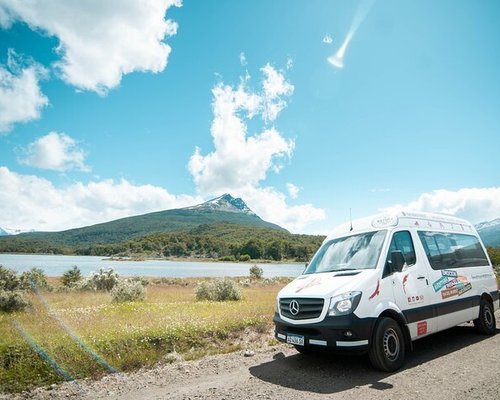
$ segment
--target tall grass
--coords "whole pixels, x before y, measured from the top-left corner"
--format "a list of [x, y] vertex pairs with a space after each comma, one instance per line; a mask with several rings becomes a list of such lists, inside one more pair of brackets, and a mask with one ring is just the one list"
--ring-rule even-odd
[[[194, 358], [202, 354], [224, 352], [238, 349], [238, 334], [249, 328], [264, 332], [270, 327], [276, 293], [283, 285], [279, 284], [259, 287], [250, 287], [243, 289], [243, 300], [236, 302], [195, 301], [193, 283], [175, 285], [154, 284], [149, 286], [145, 302], [112, 303], [110, 293], [94, 292], [44, 293], [43, 298], [53, 313], [49, 312], [39, 297], [30, 294], [31, 308], [24, 312], [0, 313], [0, 392], [17, 392], [33, 386], [47, 385], [64, 379], [27, 343], [16, 326], [16, 322], [48, 356], [73, 378], [98, 377], [108, 373], [105, 364], [96, 361], [95, 355], [117, 370], [125, 371], [152, 365], [162, 360], [167, 361], [167, 355], [175, 350], [187, 359]], [[75, 339], [75, 334], [82, 340], [79, 344]], [[64, 329], [64, 325], [70, 328], [69, 332]]]

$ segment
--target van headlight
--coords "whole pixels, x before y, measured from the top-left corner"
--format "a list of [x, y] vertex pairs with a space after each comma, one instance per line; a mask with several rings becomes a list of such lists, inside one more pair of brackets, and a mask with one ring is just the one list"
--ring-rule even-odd
[[353, 291], [351, 292], [347, 292], [331, 298], [328, 313], [329, 316], [337, 316], [346, 315], [351, 313], [355, 310], [358, 305], [361, 298], [361, 292], [357, 291]]

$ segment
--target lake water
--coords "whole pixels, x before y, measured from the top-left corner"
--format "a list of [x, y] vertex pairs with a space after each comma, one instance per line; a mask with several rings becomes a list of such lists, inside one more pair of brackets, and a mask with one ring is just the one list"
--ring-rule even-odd
[[[254, 264], [248, 263], [197, 262], [156, 260], [136, 261], [112, 261], [95, 256], [34, 255], [0, 254], [0, 265], [10, 268], [18, 272], [23, 272], [35, 267], [40, 268], [49, 276], [60, 276], [74, 265], [78, 266], [84, 276], [89, 275], [92, 271], [96, 271], [100, 268], [107, 268], [111, 267], [121, 276], [132, 276], [136, 275], [162, 277], [212, 277], [235, 276], [249, 276], [249, 268]], [[264, 270], [264, 277], [286, 276], [291, 277], [299, 276], [304, 269], [304, 264], [264, 264], [258, 264]]]

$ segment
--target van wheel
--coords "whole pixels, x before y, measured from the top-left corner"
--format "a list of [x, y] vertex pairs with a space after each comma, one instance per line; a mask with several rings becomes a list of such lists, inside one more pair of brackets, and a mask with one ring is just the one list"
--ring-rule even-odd
[[373, 336], [372, 342], [368, 353], [371, 362], [374, 367], [380, 370], [390, 372], [394, 371], [400, 368], [403, 364], [405, 356], [405, 341], [400, 326], [394, 319], [387, 317], [383, 317], [377, 322]]
[[300, 354], [307, 355], [311, 354], [312, 351], [304, 346], [294, 345], [295, 348]]
[[490, 302], [484, 299], [481, 299], [480, 304], [479, 317], [473, 321], [474, 325], [478, 332], [483, 334], [492, 335], [496, 333], [496, 321], [492, 306]]

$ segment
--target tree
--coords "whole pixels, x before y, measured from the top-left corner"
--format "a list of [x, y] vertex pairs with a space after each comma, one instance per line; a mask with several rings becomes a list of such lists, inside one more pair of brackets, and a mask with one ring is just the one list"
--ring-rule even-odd
[[78, 283], [82, 278], [81, 272], [79, 268], [77, 266], [73, 266], [72, 269], [65, 271], [62, 276], [61, 281], [64, 286], [68, 287], [72, 287]]

